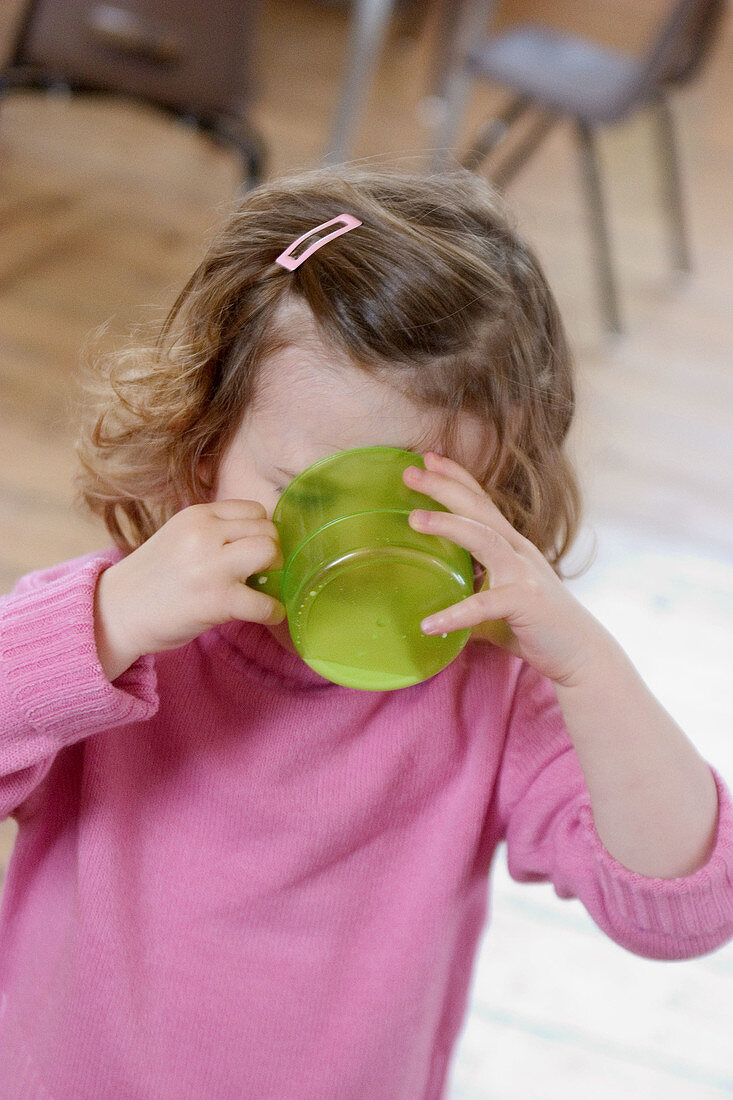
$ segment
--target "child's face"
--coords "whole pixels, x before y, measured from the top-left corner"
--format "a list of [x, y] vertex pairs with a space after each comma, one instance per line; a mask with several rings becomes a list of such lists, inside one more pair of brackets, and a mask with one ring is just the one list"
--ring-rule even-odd
[[[298, 342], [273, 356], [263, 367], [258, 401], [251, 407], [223, 455], [213, 496], [214, 500], [241, 499], [260, 502], [271, 518], [280, 493], [296, 475], [317, 461], [338, 451], [381, 444], [414, 451], [439, 450], [444, 413], [416, 406], [388, 384], [369, 376], [324, 348], [312, 334], [305, 333]], [[460, 426], [460, 453], [449, 455], [477, 476], [485, 462], [485, 449], [477, 420], [464, 414]], [[269, 628], [278, 640], [292, 649], [286, 623]]]

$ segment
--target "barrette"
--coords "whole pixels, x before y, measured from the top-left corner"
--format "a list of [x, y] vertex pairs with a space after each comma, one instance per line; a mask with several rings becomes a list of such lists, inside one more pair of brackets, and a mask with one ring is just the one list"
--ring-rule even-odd
[[[312, 254], [328, 242], [362, 224], [361, 220], [349, 214], [342, 214], [310, 230], [291, 243], [286, 250], [277, 257], [275, 262], [291, 271], [296, 269]], [[327, 228], [336, 224], [340, 226], [326, 235], [315, 240], [299, 255], [294, 255], [297, 251], [298, 247], [314, 235]]]

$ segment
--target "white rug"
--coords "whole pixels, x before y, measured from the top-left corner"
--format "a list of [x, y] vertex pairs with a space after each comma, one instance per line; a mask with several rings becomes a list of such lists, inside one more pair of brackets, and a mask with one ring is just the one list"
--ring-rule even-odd
[[[729, 1040], [733, 1014], [733, 945], [701, 959], [672, 964], [643, 960], [621, 949], [598, 931], [579, 902], [559, 900], [547, 884], [519, 885], [509, 878], [502, 849], [494, 873], [492, 925], [481, 947], [474, 979], [471, 1009], [460, 1043], [449, 1091], [450, 1100], [675, 1100], [718, 1100], [733, 1096], [733, 1049]], [[733, 784], [732, 676], [733, 654], [733, 561], [688, 544], [664, 542], [651, 536], [606, 525], [596, 528], [596, 559], [584, 576], [568, 583], [577, 596], [612, 632], [632, 658], [644, 679], [702, 753]], [[590, 546], [590, 532], [580, 542]]]

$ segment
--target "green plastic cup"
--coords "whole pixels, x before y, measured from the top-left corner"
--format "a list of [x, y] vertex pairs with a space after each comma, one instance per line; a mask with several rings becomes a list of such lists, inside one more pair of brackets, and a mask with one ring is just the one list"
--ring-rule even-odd
[[439, 503], [405, 486], [401, 476], [408, 465], [425, 466], [419, 454], [387, 447], [369, 447], [335, 453], [308, 468], [289, 484], [272, 515], [280, 536], [285, 568], [252, 575], [246, 584], [281, 600], [286, 609], [291, 638], [302, 659], [320, 675], [338, 684], [363, 690], [378, 691], [407, 687], [429, 678], [449, 664], [467, 643], [470, 629], [437, 636], [424, 635], [419, 624], [423, 618], [473, 593], [473, 566], [469, 553], [449, 540], [415, 531], [408, 524], [409, 513], [415, 508], [446, 511]]

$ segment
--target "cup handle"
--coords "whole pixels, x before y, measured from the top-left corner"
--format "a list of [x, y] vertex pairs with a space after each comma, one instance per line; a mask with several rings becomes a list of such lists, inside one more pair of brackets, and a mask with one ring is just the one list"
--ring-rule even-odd
[[249, 587], [256, 591], [262, 592], [267, 595], [281, 601], [282, 580], [283, 570], [264, 570], [250, 576], [245, 583]]

